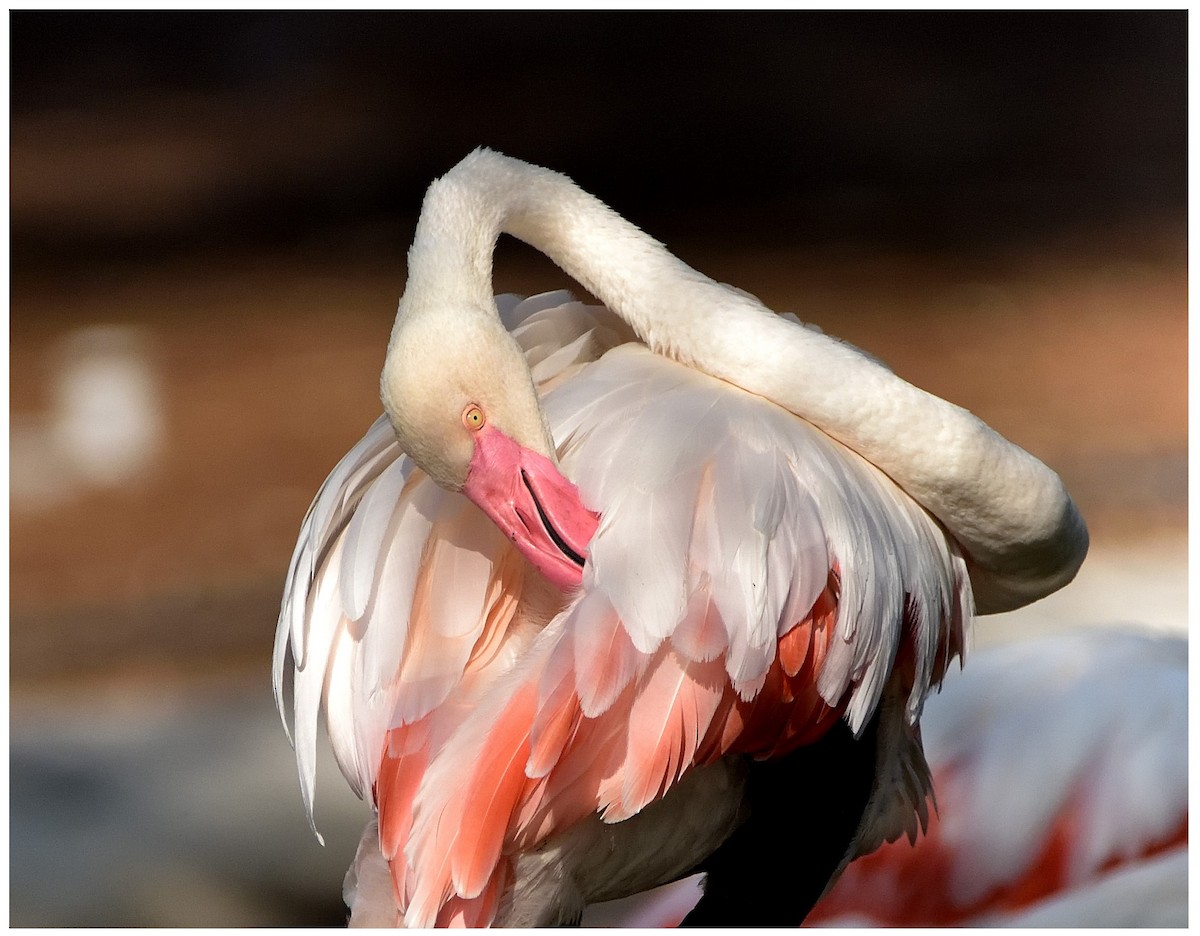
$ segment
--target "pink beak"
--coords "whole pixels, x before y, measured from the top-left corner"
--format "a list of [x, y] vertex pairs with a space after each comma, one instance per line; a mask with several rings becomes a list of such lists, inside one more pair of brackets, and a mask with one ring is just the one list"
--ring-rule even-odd
[[490, 425], [478, 433], [463, 492], [480, 508], [550, 582], [563, 589], [580, 586], [589, 543], [599, 524], [599, 518], [582, 504], [577, 487], [563, 476], [551, 460], [521, 445]]

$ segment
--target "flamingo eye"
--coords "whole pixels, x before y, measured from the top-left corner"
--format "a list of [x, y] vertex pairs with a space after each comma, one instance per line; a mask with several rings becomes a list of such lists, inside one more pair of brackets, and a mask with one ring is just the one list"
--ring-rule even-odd
[[478, 405], [470, 404], [464, 411], [462, 415], [463, 424], [470, 430], [477, 431], [483, 427], [486, 421], [483, 411]]

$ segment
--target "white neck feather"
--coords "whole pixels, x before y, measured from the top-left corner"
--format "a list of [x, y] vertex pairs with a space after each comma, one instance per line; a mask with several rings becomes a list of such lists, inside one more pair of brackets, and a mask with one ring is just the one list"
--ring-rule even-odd
[[767, 398], [816, 425], [878, 466], [943, 523], [966, 552], [979, 611], [1003, 611], [1043, 597], [1071, 580], [1087, 552], [1087, 529], [1057, 475], [1028, 453], [1004, 439], [970, 413], [912, 386], [850, 346], [781, 318], [752, 298], [707, 279], [563, 175], [486, 150], [475, 151], [429, 188], [410, 256], [407, 296], [418, 294], [491, 303], [491, 256], [499, 233], [509, 233], [543, 252], [631, 326], [651, 349]]

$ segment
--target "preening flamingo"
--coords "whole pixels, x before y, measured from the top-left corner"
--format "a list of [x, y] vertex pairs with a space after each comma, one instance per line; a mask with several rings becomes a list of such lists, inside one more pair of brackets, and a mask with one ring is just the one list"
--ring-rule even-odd
[[[273, 673], [284, 724], [290, 687], [302, 795], [311, 820], [318, 713], [346, 779], [376, 807], [345, 886], [353, 924], [546, 926], [577, 921], [583, 907], [707, 870], [706, 893], [688, 922], [797, 922], [844, 862], [925, 823], [928, 782], [917, 722], [926, 695], [961, 649], [972, 611], [999, 611], [1031, 602], [1070, 581], [1087, 550], [1086, 528], [1056, 474], [965, 411], [913, 387], [858, 350], [769, 310], [748, 294], [705, 278], [564, 176], [480, 149], [428, 189], [380, 382], [384, 413], [330, 474], [304, 520], [284, 590]], [[502, 231], [541, 249], [605, 305], [587, 306], [560, 292], [523, 300], [491, 294], [491, 254]], [[722, 892], [751, 887], [730, 917]]]
[[[808, 919], [817, 925], [854, 926], [1012, 925], [1017, 926], [1185, 926], [1188, 920], [1187, 828], [1188, 820], [1187, 644], [1184, 639], [1105, 629], [1054, 634], [981, 651], [961, 673], [951, 673], [924, 712], [922, 730], [938, 804], [937, 816], [915, 845], [897, 840], [852, 864]], [[660, 901], [662, 912], [686, 913], [687, 905], [672, 909]]]

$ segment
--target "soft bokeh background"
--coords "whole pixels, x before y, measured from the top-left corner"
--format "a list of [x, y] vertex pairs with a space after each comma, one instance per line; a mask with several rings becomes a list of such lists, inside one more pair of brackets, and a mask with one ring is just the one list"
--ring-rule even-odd
[[[318, 820], [329, 844], [318, 848], [302, 815], [290, 752], [271, 706], [268, 663], [282, 579], [302, 514], [326, 473], [378, 413], [377, 378], [424, 185], [480, 143], [565, 171], [699, 268], [885, 358], [903, 377], [969, 408], [1062, 473], [1092, 527], [1093, 553], [1073, 586], [1021, 614], [979, 622], [979, 645], [1038, 629], [1119, 622], [1183, 631], [1186, 606], [1186, 12], [1049, 14], [10, 13], [11, 49], [11, 672], [11, 923], [19, 925], [186, 925], [339, 923], [341, 881], [366, 813], [327, 763], [318, 783]], [[504, 243], [497, 255], [497, 291], [556, 288], [566, 277], [525, 247]]]

